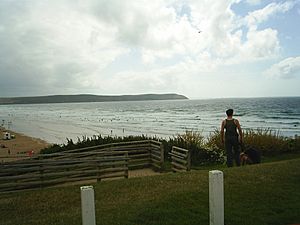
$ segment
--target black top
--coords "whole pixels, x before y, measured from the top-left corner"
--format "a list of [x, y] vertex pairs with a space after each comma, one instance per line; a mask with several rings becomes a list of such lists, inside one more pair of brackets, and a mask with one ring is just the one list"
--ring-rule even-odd
[[225, 132], [225, 136], [238, 136], [237, 130], [237, 126], [234, 122], [234, 119], [230, 120], [226, 119], [226, 123], [224, 127], [225, 127], [226, 131]]

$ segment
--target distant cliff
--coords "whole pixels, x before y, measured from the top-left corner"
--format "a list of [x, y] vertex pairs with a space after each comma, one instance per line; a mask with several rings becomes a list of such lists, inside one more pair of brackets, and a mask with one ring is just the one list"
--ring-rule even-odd
[[23, 97], [0, 98], [0, 104], [32, 104], [55, 103], [64, 103], [87, 102], [102, 102], [123, 101], [135, 101], [158, 100], [170, 100], [189, 99], [183, 95], [173, 94], [150, 94], [132, 95], [128, 95], [112, 96], [96, 95], [82, 94], [80, 95], [59, 95], [45, 96]]

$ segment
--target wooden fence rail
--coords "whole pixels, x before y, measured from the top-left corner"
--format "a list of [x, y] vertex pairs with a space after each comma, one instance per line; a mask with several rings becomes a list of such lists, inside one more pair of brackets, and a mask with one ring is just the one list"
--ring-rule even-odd
[[75, 159], [71, 158], [67, 159], [42, 159], [36, 160], [32, 159], [28, 160], [20, 160], [15, 163], [5, 163], [0, 165], [0, 192], [12, 191], [26, 189], [41, 188], [61, 184], [80, 181], [93, 180], [95, 179], [100, 180], [104, 178], [119, 177], [123, 177], [128, 178], [128, 152], [106, 152], [103, 154], [95, 153], [87, 158], [79, 159]]
[[99, 152], [114, 151], [127, 151], [129, 159], [129, 168], [132, 169], [140, 167], [142, 168], [152, 166], [158, 169], [161, 169], [164, 161], [164, 149], [162, 143], [157, 141], [151, 140], [143, 140], [145, 141], [140, 141], [124, 142], [107, 144], [90, 147], [76, 149], [65, 151], [62, 153], [45, 154], [34, 157], [39, 158], [54, 158], [58, 159], [74, 157], [81, 158], [87, 157], [90, 154], [95, 151]]
[[164, 160], [164, 150], [160, 142], [152, 141], [139, 141], [137, 142], [131, 142], [111, 144], [93, 147], [77, 149], [59, 153], [34, 155], [33, 157], [24, 157], [19, 155], [15, 156], [1, 157], [0, 158], [7, 158], [14, 159], [14, 161], [10, 161], [0, 164], [0, 192], [14, 191], [18, 190], [27, 189], [42, 188], [55, 185], [90, 180], [95, 180], [99, 181], [104, 178], [123, 177], [128, 178], [128, 169], [134, 169], [140, 167], [153, 167], [161, 170]]
[[186, 171], [190, 171], [191, 167], [191, 155], [189, 150], [173, 146], [171, 151], [169, 154], [171, 157], [172, 172]]

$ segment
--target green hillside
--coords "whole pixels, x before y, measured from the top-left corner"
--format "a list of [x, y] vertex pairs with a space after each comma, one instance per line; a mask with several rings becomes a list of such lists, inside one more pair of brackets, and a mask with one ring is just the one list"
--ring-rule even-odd
[[[157, 176], [109, 181], [104, 181], [97, 184], [93, 184], [95, 189], [97, 224], [110, 225], [175, 225], [205, 225], [209, 224], [208, 201], [208, 169], [190, 172], [173, 174], [165, 174]], [[288, 160], [238, 168], [224, 168], [225, 192], [225, 225], [278, 225], [300, 223], [300, 216], [299, 212], [300, 204], [300, 158]], [[68, 224], [81, 225], [80, 186], [72, 186], [16, 193], [0, 194], [0, 224], [7, 225], [64, 225]]]
[[99, 95], [94, 95], [82, 94], [80, 95], [59, 95], [45, 96], [23, 97], [0, 98], [0, 104], [31, 104], [54, 103], [61, 103], [84, 102], [101, 102], [122, 101], [135, 101], [158, 100], [170, 100], [189, 99], [183, 95], [173, 94], [152, 94], [130, 95], [109, 96]]

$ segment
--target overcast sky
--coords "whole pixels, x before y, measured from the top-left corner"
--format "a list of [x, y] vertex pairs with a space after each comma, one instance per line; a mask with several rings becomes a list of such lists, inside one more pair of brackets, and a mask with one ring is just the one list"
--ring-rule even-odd
[[0, 97], [48, 95], [57, 94], [80, 94], [84, 93], [106, 95], [153, 93], [176, 93], [185, 95], [191, 98], [241, 97], [285, 96], [300, 96], [300, 1], [236, 0], [192, 0], [188, 1], [154, 0], [6, 0], [0, 0]]

